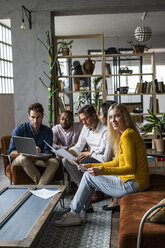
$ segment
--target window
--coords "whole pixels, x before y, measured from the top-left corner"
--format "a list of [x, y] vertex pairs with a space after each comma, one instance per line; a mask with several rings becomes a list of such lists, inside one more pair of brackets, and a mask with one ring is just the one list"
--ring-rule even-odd
[[13, 64], [12, 59], [13, 61], [12, 54], [12, 46], [11, 33], [11, 29], [7, 27], [0, 23], [0, 92], [1, 94], [14, 93], [13, 80]]

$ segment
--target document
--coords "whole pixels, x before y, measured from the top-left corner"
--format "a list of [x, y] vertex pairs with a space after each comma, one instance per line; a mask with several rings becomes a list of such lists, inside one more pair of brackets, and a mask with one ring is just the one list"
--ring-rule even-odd
[[57, 150], [55, 149], [51, 146], [44, 140], [43, 140], [51, 150], [53, 152], [56, 154], [69, 160], [74, 160], [72, 161], [76, 160], [76, 157], [74, 156], [63, 148]]
[[44, 140], [43, 140], [47, 145], [48, 146], [50, 147], [51, 151], [60, 156], [65, 158], [71, 162], [72, 163], [76, 165], [78, 167], [76, 168], [81, 168], [81, 169], [83, 172], [87, 170], [87, 168], [83, 167], [76, 162], [75, 161], [77, 158], [63, 148], [57, 150], [55, 149], [51, 146]]
[[30, 190], [31, 193], [41, 198], [46, 199], [50, 198], [51, 197], [60, 192], [62, 191], [57, 189], [58, 190], [48, 190], [44, 188], [42, 189], [34, 190]]

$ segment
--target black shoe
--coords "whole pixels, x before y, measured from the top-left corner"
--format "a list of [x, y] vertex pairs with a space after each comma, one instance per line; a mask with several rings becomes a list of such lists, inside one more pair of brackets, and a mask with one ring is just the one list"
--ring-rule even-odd
[[94, 211], [93, 206], [92, 208], [88, 208], [86, 209], [86, 213], [94, 213]]
[[120, 205], [112, 206], [113, 207], [108, 207], [108, 205], [106, 205], [102, 207], [103, 210], [108, 211], [114, 211], [119, 212], [120, 210]]

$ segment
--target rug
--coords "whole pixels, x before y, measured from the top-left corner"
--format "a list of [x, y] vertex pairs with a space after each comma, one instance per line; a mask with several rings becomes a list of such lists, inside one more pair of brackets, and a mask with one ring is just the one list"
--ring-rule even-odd
[[[68, 227], [55, 227], [54, 221], [58, 219], [66, 212], [66, 208], [62, 209], [58, 206], [52, 214], [50, 220], [43, 231], [38, 242], [35, 247], [38, 248], [101, 248], [99, 247], [109, 248], [110, 244], [111, 226], [111, 219], [112, 211], [103, 211], [100, 207], [106, 204], [104, 200], [100, 203], [96, 203], [92, 206], [94, 206], [94, 213], [87, 214], [87, 223], [80, 226]], [[66, 206], [66, 199], [65, 204]]]

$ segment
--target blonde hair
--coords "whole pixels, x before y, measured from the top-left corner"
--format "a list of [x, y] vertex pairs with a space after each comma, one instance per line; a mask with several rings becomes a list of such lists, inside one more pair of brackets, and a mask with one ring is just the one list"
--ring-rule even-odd
[[119, 145], [121, 133], [117, 130], [114, 130], [114, 129], [111, 124], [109, 120], [110, 112], [113, 109], [118, 109], [121, 113], [123, 115], [125, 127], [127, 128], [131, 128], [132, 129], [138, 133], [139, 133], [135, 125], [129, 112], [127, 108], [124, 104], [120, 103], [116, 103], [111, 106], [110, 107], [108, 111], [108, 135], [109, 141], [112, 146], [112, 147], [114, 154], [118, 156], [119, 150]]

